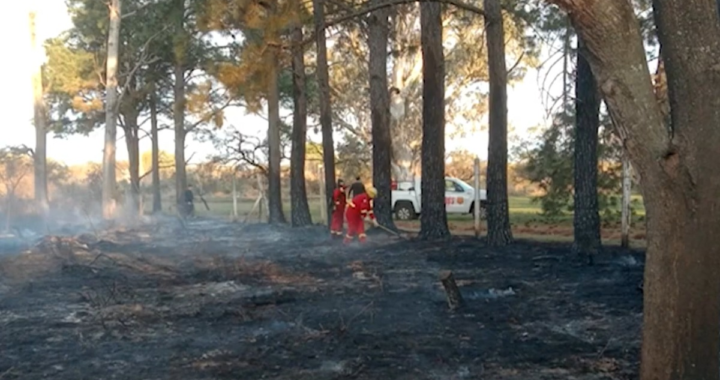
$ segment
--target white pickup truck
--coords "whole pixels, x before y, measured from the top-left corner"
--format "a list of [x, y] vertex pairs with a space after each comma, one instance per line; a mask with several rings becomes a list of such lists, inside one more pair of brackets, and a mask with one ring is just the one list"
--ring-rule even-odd
[[[400, 220], [409, 220], [416, 219], [421, 213], [421, 181], [419, 178], [411, 181], [392, 182], [392, 188], [391, 199], [394, 213], [396, 218]], [[475, 197], [474, 192], [474, 188], [458, 178], [445, 177], [445, 201], [446, 209], [448, 214], [473, 214]], [[486, 190], [480, 189], [480, 197], [481, 216], [485, 214], [485, 208], [487, 197]]]

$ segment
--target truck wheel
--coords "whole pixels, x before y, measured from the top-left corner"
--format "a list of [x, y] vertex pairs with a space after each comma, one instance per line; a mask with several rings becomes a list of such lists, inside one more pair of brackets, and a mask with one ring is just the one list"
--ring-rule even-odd
[[414, 220], [417, 216], [413, 207], [409, 202], [399, 202], [395, 207], [395, 215], [398, 220]]

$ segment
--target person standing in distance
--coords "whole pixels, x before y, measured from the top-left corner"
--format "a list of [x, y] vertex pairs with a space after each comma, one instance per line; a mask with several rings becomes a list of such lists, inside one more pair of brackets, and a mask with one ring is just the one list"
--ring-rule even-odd
[[364, 185], [361, 180], [361, 176], [357, 176], [355, 182], [351, 184], [350, 188], [349, 189], [347, 198], [348, 200], [352, 200], [355, 196], [366, 193], [366, 190]]
[[187, 188], [184, 193], [185, 211], [185, 215], [189, 217], [195, 216], [194, 215], [194, 197], [191, 184], [188, 184]]
[[342, 179], [338, 179], [336, 188], [333, 193], [333, 209], [331, 227], [330, 229], [332, 238], [342, 238], [343, 234], [344, 217], [346, 205], [346, 195], [345, 193], [346, 187]]

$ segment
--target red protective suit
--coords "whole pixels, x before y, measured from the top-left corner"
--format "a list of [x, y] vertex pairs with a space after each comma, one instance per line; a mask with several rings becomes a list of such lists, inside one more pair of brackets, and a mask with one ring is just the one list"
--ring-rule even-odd
[[333, 193], [333, 210], [330, 230], [332, 236], [342, 237], [343, 232], [344, 216], [346, 204], [345, 186], [337, 186]]
[[374, 220], [372, 198], [366, 193], [355, 196], [349, 203], [345, 214], [348, 225], [348, 230], [343, 243], [350, 243], [353, 239], [355, 234], [358, 236], [358, 240], [362, 243], [366, 241], [366, 237], [363, 219], [367, 217]]

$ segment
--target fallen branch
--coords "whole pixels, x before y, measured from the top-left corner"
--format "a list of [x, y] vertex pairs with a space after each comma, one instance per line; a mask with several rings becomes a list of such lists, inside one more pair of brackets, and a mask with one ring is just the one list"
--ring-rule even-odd
[[541, 256], [537, 256], [532, 258], [532, 259], [530, 260], [535, 261], [552, 260], [561, 261], [561, 258], [557, 256], [547, 255], [543, 255]]
[[111, 261], [115, 264], [117, 265], [118, 263], [116, 260], [107, 255], [103, 253], [99, 253], [88, 265], [90, 267], [95, 264], [96, 260], [97, 261], [102, 257], [103, 257]]
[[16, 368], [14, 367], [10, 367], [9, 369], [0, 374], [0, 379], [4, 378], [7, 375]]

